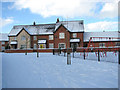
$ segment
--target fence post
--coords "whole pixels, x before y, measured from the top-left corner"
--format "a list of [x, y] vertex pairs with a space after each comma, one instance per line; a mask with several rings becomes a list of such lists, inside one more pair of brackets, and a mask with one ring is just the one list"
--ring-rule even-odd
[[66, 51], [64, 49], [64, 56], [65, 58]]
[[53, 55], [55, 55], [55, 50], [53, 48]]
[[67, 52], [67, 65], [71, 65], [71, 57], [70, 52]]
[[74, 49], [72, 49], [73, 55], [73, 59], [74, 57]]
[[84, 61], [85, 59], [85, 48], [84, 50]]
[[98, 61], [100, 61], [99, 49], [98, 52]]
[[120, 63], [120, 51], [119, 49], [118, 53], [119, 65]]

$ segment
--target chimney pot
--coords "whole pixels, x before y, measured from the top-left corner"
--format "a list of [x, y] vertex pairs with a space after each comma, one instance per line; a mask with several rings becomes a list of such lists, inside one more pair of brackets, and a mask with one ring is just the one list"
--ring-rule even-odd
[[57, 18], [57, 22], [56, 23], [60, 22], [59, 21], [59, 18]]
[[33, 21], [33, 25], [36, 25], [35, 21], [34, 23]]

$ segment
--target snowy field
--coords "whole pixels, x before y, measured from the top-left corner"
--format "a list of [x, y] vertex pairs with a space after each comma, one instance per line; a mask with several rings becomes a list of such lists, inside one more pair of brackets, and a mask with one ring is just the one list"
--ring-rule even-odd
[[0, 54], [0, 90], [2, 89], [2, 56]]
[[[118, 88], [118, 65], [117, 63], [105, 62], [96, 62], [98, 61], [88, 59], [84, 60], [83, 57], [79, 58], [71, 58], [72, 62], [72, 64], [71, 65], [67, 65], [67, 58], [61, 55], [61, 56], [56, 55], [52, 55], [52, 53], [40, 53], [40, 57], [38, 58], [36, 57], [36, 53], [30, 53], [27, 55], [26, 55], [23, 53], [16, 53], [18, 54], [10, 53], [2, 53], [2, 88]], [[109, 59], [113, 60], [116, 59], [109, 55], [108, 58]], [[89, 55], [89, 57], [94, 58], [93, 56]]]

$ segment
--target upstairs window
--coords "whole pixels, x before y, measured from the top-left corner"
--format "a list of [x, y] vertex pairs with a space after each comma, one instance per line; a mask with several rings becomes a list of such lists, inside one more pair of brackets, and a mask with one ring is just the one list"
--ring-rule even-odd
[[37, 40], [37, 36], [33, 36], [34, 40]]
[[65, 38], [65, 34], [63, 33], [59, 33], [59, 39], [64, 39]]
[[73, 33], [73, 38], [76, 38], [77, 37], [77, 33]]
[[49, 40], [53, 40], [53, 35], [49, 35]]
[[27, 37], [23, 36], [22, 35], [21, 40], [26, 40], [26, 38]]

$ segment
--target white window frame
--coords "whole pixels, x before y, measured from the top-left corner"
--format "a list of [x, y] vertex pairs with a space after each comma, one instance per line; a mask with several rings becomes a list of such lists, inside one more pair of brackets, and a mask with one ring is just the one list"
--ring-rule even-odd
[[77, 37], [77, 33], [73, 33], [73, 38], [76, 38]]
[[65, 37], [65, 33], [59, 33], [59, 39], [64, 39]]
[[26, 40], [26, 36], [22, 36], [21, 39], [22, 41]]
[[[49, 43], [49, 48], [55, 48], [54, 47], [54, 43]], [[51, 47], [51, 46], [52, 46], [53, 47]]]
[[2, 45], [6, 43], [3, 41], [2, 41], [1, 45], [2, 43]]
[[59, 49], [60, 44], [64, 44], [64, 48], [60, 48], [63, 49], [67, 48], [66, 47], [66, 43], [59, 43], [58, 46]]
[[53, 40], [53, 35], [49, 35], [49, 40]]
[[[99, 47], [105, 47], [105, 43], [99, 43]], [[100, 46], [100, 44], [101, 44], [101, 45]]]
[[33, 36], [33, 39], [36, 40], [37, 40], [37, 36]]

